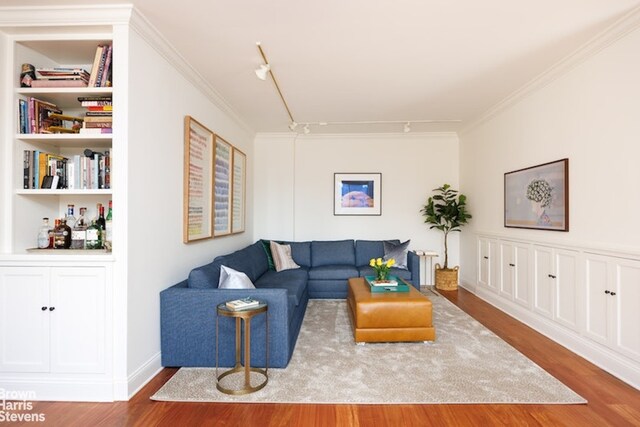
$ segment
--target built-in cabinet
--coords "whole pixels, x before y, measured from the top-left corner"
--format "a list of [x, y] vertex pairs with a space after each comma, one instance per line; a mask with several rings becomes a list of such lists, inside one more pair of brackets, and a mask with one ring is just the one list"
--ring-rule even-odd
[[475, 289], [480, 296], [550, 336], [558, 338], [564, 344], [635, 385], [640, 385], [640, 280], [640, 255], [596, 250], [588, 248], [559, 245], [480, 234], [477, 238], [477, 285]]

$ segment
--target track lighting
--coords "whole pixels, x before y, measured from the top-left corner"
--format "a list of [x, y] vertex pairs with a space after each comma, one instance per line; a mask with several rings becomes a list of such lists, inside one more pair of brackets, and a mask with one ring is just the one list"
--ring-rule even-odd
[[262, 80], [266, 80], [267, 76], [270, 71], [271, 68], [269, 64], [261, 64], [255, 71], [257, 77]]
[[309, 124], [306, 124], [303, 129], [304, 134], [309, 134], [310, 132]]
[[299, 124], [294, 121], [293, 121], [288, 125], [290, 126], [288, 126], [291, 131], [294, 131], [297, 127], [298, 125]]
[[405, 133], [407, 133], [411, 131], [410, 122], [406, 122], [408, 123], [405, 123], [404, 128], [405, 129], [403, 129]]

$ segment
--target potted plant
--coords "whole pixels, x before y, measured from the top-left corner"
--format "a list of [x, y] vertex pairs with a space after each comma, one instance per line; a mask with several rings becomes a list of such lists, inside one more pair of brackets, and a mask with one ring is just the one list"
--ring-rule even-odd
[[461, 227], [466, 224], [473, 216], [466, 211], [466, 196], [451, 188], [450, 184], [444, 184], [443, 186], [433, 190], [437, 194], [428, 198], [427, 202], [421, 210], [427, 224], [431, 224], [430, 229], [438, 229], [444, 233], [444, 264], [442, 267], [438, 264], [435, 265], [435, 283], [437, 289], [448, 290], [453, 290], [457, 289], [458, 279], [458, 265], [453, 268], [448, 268], [448, 233], [461, 231]]

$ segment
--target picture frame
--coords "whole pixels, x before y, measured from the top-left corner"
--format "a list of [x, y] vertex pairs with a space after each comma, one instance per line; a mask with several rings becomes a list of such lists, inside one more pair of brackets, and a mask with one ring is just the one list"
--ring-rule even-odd
[[190, 116], [185, 116], [184, 122], [183, 207], [183, 242], [188, 243], [213, 237], [213, 228], [212, 224], [213, 216], [213, 191], [214, 133]]
[[231, 234], [232, 196], [232, 150], [233, 146], [221, 137], [216, 134], [215, 139], [214, 162], [213, 197], [214, 201], [213, 216], [213, 233], [214, 237], [223, 236]]
[[334, 216], [349, 215], [354, 216], [379, 216], [382, 214], [381, 205], [381, 196], [382, 192], [381, 181], [381, 173], [334, 173]]
[[246, 155], [240, 150], [233, 146], [233, 156], [232, 163], [233, 167], [232, 182], [232, 209], [231, 230], [232, 234], [240, 233], [245, 231], [246, 206]]
[[521, 228], [568, 232], [569, 228], [569, 158], [558, 160], [514, 171], [504, 173], [504, 226], [508, 228]]

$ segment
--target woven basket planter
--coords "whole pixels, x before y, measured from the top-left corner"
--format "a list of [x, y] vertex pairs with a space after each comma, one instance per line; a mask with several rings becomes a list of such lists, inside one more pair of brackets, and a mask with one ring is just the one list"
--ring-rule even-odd
[[457, 290], [458, 288], [458, 273], [459, 267], [450, 268], [446, 269], [441, 268], [439, 264], [435, 264], [435, 285], [437, 289], [446, 291]]

